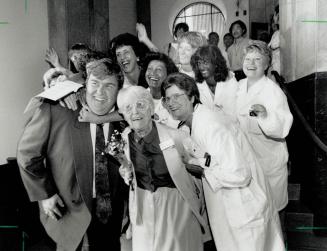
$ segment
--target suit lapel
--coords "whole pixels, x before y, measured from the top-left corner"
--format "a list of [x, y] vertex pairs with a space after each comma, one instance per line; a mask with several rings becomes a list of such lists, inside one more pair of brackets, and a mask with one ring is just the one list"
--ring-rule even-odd
[[75, 171], [77, 180], [82, 197], [91, 213], [92, 209], [92, 197], [93, 181], [93, 151], [92, 142], [89, 123], [81, 123], [77, 121], [77, 115], [73, 124], [70, 129], [70, 133], [72, 146], [73, 150], [73, 155], [75, 166]]
[[[199, 212], [199, 201], [196, 197], [196, 189], [195, 184], [193, 184], [191, 179], [185, 168], [180, 168], [184, 166], [177, 150], [177, 145], [174, 145], [174, 147], [169, 147], [165, 149], [161, 149], [164, 156], [169, 173], [177, 188], [184, 199], [188, 204], [193, 213], [197, 218], [200, 224], [204, 227], [205, 223], [202, 217]], [[166, 133], [165, 129], [160, 124], [156, 123], [161, 144], [173, 139], [172, 138], [167, 131]], [[172, 142], [176, 143], [177, 139]]]

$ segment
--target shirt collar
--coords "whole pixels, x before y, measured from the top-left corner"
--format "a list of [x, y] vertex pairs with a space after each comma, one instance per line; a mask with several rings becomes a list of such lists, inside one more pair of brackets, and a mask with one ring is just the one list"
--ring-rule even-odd
[[149, 134], [144, 137], [140, 139], [138, 139], [138, 137], [136, 135], [134, 130], [132, 130], [130, 134], [132, 139], [136, 142], [138, 142], [142, 139], [144, 142], [148, 144], [154, 142], [154, 141], [156, 138], [157, 133], [156, 133], [157, 131], [155, 122], [152, 122], [152, 129]]

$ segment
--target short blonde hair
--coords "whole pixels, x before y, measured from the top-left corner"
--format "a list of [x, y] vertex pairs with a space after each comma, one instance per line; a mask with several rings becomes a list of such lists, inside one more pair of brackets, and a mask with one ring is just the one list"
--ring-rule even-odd
[[119, 91], [117, 98], [117, 104], [120, 112], [123, 113], [123, 109], [125, 104], [129, 102], [127, 101], [132, 97], [139, 99], [144, 99], [148, 101], [150, 105], [151, 113], [152, 116], [154, 113], [154, 104], [153, 99], [149, 91], [143, 87], [139, 86], [132, 86], [130, 87], [124, 88]]
[[271, 51], [268, 46], [267, 43], [264, 42], [259, 40], [250, 40], [248, 45], [245, 49], [245, 55], [250, 52], [254, 52], [255, 51], [259, 53], [267, 59], [268, 65], [269, 67], [271, 64]]
[[179, 44], [180, 43], [184, 41], [188, 43], [193, 47], [191, 48], [198, 48], [202, 46], [207, 45], [207, 40], [200, 32], [190, 31], [191, 32], [186, 32], [182, 34], [179, 40]]

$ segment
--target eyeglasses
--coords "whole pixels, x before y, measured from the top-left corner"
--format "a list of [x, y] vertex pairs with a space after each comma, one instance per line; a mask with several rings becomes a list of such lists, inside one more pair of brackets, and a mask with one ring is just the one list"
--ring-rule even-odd
[[133, 108], [137, 109], [139, 111], [144, 111], [148, 109], [149, 107], [149, 102], [146, 100], [144, 100], [142, 99], [137, 101], [133, 104], [129, 104], [124, 107], [124, 112], [127, 114], [131, 114], [133, 110]]
[[174, 94], [169, 97], [164, 97], [162, 98], [162, 102], [166, 104], [168, 104], [172, 101], [175, 102], [182, 96], [187, 94]]

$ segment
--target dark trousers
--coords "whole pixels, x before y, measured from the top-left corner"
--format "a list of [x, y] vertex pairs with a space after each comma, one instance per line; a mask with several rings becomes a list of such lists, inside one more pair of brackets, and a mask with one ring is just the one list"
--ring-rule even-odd
[[99, 251], [103, 250], [114, 251], [120, 251], [120, 231], [117, 232], [117, 230], [113, 229], [113, 224], [110, 224], [110, 219], [107, 224], [102, 224], [102, 223], [98, 221], [96, 217], [93, 217], [93, 219], [87, 231], [88, 240], [90, 247], [89, 251]]
[[[95, 214], [95, 199], [93, 202], [93, 209], [92, 219], [88, 229], [87, 230], [87, 242], [84, 238], [76, 251], [85, 251], [83, 250], [92, 251], [100, 251], [104, 250], [109, 251], [120, 251], [121, 249], [120, 242], [121, 226], [119, 218], [117, 222], [117, 217], [113, 216], [109, 218], [108, 223], [104, 224], [100, 222]], [[88, 248], [82, 246], [87, 244]]]

